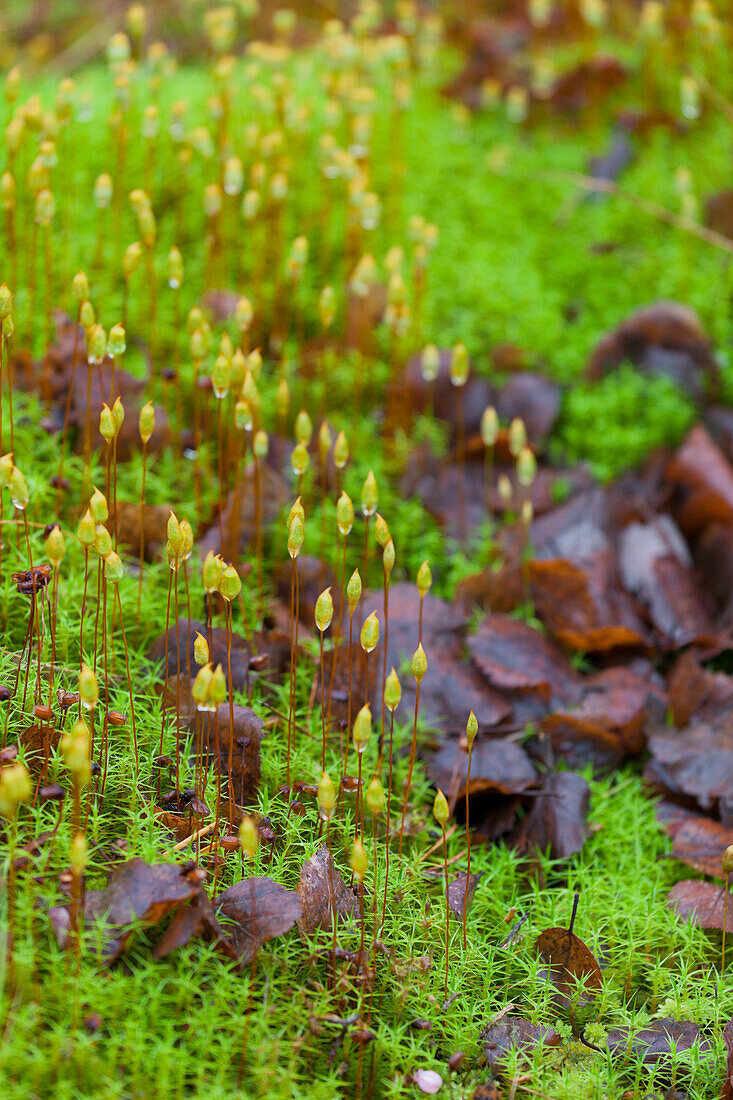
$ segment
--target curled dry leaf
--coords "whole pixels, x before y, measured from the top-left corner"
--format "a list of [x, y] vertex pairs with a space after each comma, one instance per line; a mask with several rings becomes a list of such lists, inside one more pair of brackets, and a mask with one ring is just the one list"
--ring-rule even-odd
[[[302, 912], [297, 922], [301, 934], [308, 935], [320, 929], [330, 929], [332, 925], [332, 901], [335, 902], [335, 910], [338, 918], [344, 918], [356, 914], [358, 910], [357, 900], [352, 890], [347, 887], [339, 871], [335, 868], [333, 858], [326, 845], [322, 845], [314, 855], [302, 866], [297, 890], [302, 906]], [[330, 896], [332, 883], [334, 899]]]
[[510, 1016], [497, 1023], [489, 1025], [481, 1031], [480, 1036], [488, 1064], [494, 1074], [499, 1074], [507, 1055], [514, 1050], [526, 1055], [539, 1046], [550, 1048], [558, 1047], [561, 1043], [561, 1037], [554, 1029], [530, 1022], [519, 1017]]
[[[689, 919], [703, 929], [722, 930], [724, 925], [724, 887], [700, 880], [685, 880], [676, 884], [667, 895], [666, 902], [667, 906], [674, 911], [680, 920], [685, 921]], [[733, 932], [733, 904], [729, 900], [727, 918], [725, 922], [726, 932]]]
[[[467, 876], [466, 872], [461, 871], [449, 884], [447, 890], [447, 896], [449, 907], [456, 920], [462, 923], [465, 909], [470, 907], [479, 883], [485, 872], [472, 873]], [[466, 882], [468, 877], [468, 893], [466, 891]]]
[[263, 943], [290, 930], [302, 914], [302, 904], [298, 895], [267, 877], [253, 877], [239, 881], [217, 896], [214, 906], [217, 920], [221, 923], [226, 935], [226, 941], [235, 953], [242, 966], [250, 962]]
[[518, 845], [523, 850], [537, 849], [541, 852], [549, 851], [552, 859], [564, 859], [581, 850], [589, 834], [586, 820], [590, 798], [590, 789], [583, 776], [571, 771], [549, 773], [545, 781], [543, 789], [536, 797], [531, 811], [522, 824]]
[[170, 923], [153, 950], [152, 955], [155, 959], [163, 958], [198, 936], [204, 935], [215, 940], [222, 951], [233, 959], [237, 957], [227, 942], [225, 933], [217, 920], [212, 904], [206, 893], [201, 890], [187, 905], [181, 905], [176, 911]]
[[548, 966], [548, 977], [557, 990], [555, 999], [562, 1008], [569, 1008], [587, 1004], [602, 986], [601, 970], [595, 957], [585, 943], [577, 936], [566, 928], [554, 927], [544, 931], [537, 940], [536, 949], [541, 958]]

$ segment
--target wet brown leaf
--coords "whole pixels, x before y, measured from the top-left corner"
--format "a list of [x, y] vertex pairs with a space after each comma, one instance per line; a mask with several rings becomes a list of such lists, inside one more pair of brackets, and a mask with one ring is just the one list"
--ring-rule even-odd
[[[587, 1004], [602, 986], [602, 977], [599, 965], [591, 951], [579, 937], [567, 929], [559, 927], [554, 927], [544, 931], [537, 940], [536, 949], [541, 958], [548, 966], [550, 980], [557, 990], [556, 1001], [565, 1008]], [[579, 993], [579, 983], [583, 984]]]
[[620, 648], [642, 648], [647, 644], [647, 631], [625, 595], [616, 587], [613, 576], [613, 561], [609, 551], [598, 551], [580, 565], [566, 559], [533, 560], [529, 564], [531, 594], [537, 615], [555, 638], [569, 648], [584, 652], [605, 652]]
[[[467, 876], [466, 872], [460, 871], [449, 884], [447, 890], [447, 898], [450, 909], [457, 921], [462, 924], [464, 916], [464, 911], [470, 909], [478, 885], [485, 872], [472, 873]], [[468, 890], [466, 895], [466, 883], [468, 877]]]
[[554, 1029], [528, 1021], [518, 1017], [507, 1016], [500, 1022], [490, 1025], [482, 1030], [480, 1035], [487, 1061], [493, 1073], [500, 1074], [503, 1062], [512, 1050], [528, 1055], [537, 1047], [555, 1048], [561, 1046], [561, 1037]]
[[[704, 929], [722, 930], [724, 925], [724, 887], [700, 880], [685, 880], [676, 884], [667, 895], [666, 903], [669, 908], [674, 910], [679, 919], [683, 921], [691, 919], [693, 923]], [[727, 918], [725, 922], [726, 932], [733, 932], [733, 904], [729, 900]]]
[[619, 570], [623, 586], [644, 605], [662, 644], [677, 648], [693, 643], [710, 644], [714, 640], [715, 630], [705, 597], [696, 582], [688, 549], [678, 529], [669, 516], [658, 516], [650, 524], [632, 523], [621, 533], [619, 544]]
[[165, 957], [194, 939], [205, 934], [209, 938], [213, 938], [224, 953], [235, 959], [237, 957], [227, 943], [224, 931], [217, 920], [212, 904], [206, 893], [201, 890], [189, 903], [179, 906], [165, 932], [152, 951], [152, 957], [156, 959]]
[[125, 950], [132, 933], [124, 928], [135, 921], [154, 926], [182, 903], [191, 899], [198, 893], [204, 873], [197, 867], [147, 863], [141, 859], [136, 858], [115, 867], [103, 890], [86, 892], [84, 910], [85, 921], [101, 919], [106, 927], [106, 940], [103, 952], [106, 961], [111, 962]]
[[[338, 919], [356, 915], [358, 911], [358, 903], [353, 891], [347, 887], [339, 871], [335, 868], [333, 858], [326, 846], [322, 845], [317, 851], [302, 867], [297, 891], [302, 905], [302, 913], [297, 922], [301, 934], [308, 935], [320, 929], [331, 929], [333, 925], [333, 912], [334, 906]], [[332, 899], [331, 888], [332, 884], [334, 898]]]
[[721, 863], [724, 851], [728, 846], [733, 845], [733, 829], [706, 817], [696, 816], [684, 821], [674, 837], [672, 854], [675, 858], [691, 867], [695, 870], [711, 877], [724, 878]]
[[678, 1055], [690, 1051], [696, 1043], [701, 1053], [710, 1053], [713, 1049], [710, 1040], [703, 1035], [698, 1025], [690, 1022], [671, 1019], [658, 1019], [647, 1027], [636, 1031], [630, 1027], [613, 1028], [608, 1032], [607, 1045], [612, 1058], [625, 1059], [632, 1057], [641, 1057], [644, 1064], [651, 1066], [673, 1064]]
[[679, 512], [679, 524], [685, 532], [694, 534], [714, 522], [729, 524], [733, 523], [733, 468], [702, 424], [692, 428], [668, 465], [666, 475], [668, 481], [686, 494], [683, 506]]
[[[449, 424], [454, 435], [458, 426], [459, 396], [450, 379], [450, 366], [452, 350], [440, 350], [440, 366], [434, 384], [426, 383], [421, 374], [421, 353], [411, 357], [406, 364], [403, 386], [405, 403], [413, 414], [425, 412], [431, 406], [435, 416]], [[467, 436], [478, 433], [482, 414], [485, 408], [495, 402], [495, 393], [489, 382], [471, 370], [466, 384], [462, 389], [461, 399], [463, 404], [465, 431]]]
[[289, 931], [302, 914], [302, 902], [296, 893], [266, 877], [254, 877], [241, 880], [220, 894], [215, 901], [216, 916], [223, 926], [227, 942], [236, 954], [241, 965], [249, 963], [260, 948], [265, 942]]
[[672, 301], [659, 301], [635, 311], [612, 332], [603, 337], [592, 353], [587, 369], [589, 378], [597, 379], [627, 360], [640, 369], [655, 374], [665, 373], [699, 400], [707, 390], [714, 391], [717, 381], [717, 372], [709, 339], [697, 314], [688, 306]]
[[693, 653], [689, 650], [680, 655], [671, 670], [668, 681], [669, 704], [675, 724], [679, 728], [685, 727], [688, 723], [707, 693], [708, 689], [707, 675]]
[[535, 797], [531, 811], [522, 824], [517, 845], [524, 851], [536, 849], [543, 853], [549, 850], [552, 859], [565, 859], [581, 850], [589, 834], [586, 820], [590, 801], [590, 790], [585, 778], [571, 771], [552, 772], [547, 776], [542, 791]]
[[[469, 787], [469, 796], [487, 792], [507, 795], [520, 793], [535, 785], [537, 774], [524, 749], [514, 742], [505, 740], [477, 740], [473, 746]], [[465, 799], [468, 764], [468, 755], [456, 740], [446, 740], [440, 750], [428, 760], [427, 769], [432, 782], [454, 800]]]
[[502, 389], [496, 401], [497, 412], [504, 421], [509, 422], [515, 418], [521, 418], [525, 425], [529, 441], [535, 445], [541, 444], [550, 434], [559, 414], [561, 395], [560, 387], [550, 380], [532, 372], [517, 372], [511, 376]]
[[552, 698], [567, 702], [575, 700], [580, 694], [579, 679], [563, 651], [539, 631], [520, 621], [505, 615], [494, 614], [489, 616], [480, 624], [476, 633], [468, 638], [467, 644], [474, 663], [492, 686], [500, 690], [535, 691], [548, 701]]
[[645, 765], [644, 776], [651, 785], [676, 797], [694, 799], [703, 810], [709, 810], [726, 794], [733, 784], [733, 711], [729, 712], [714, 723], [701, 721], [693, 723], [683, 732], [665, 729], [649, 737], [650, 760]]

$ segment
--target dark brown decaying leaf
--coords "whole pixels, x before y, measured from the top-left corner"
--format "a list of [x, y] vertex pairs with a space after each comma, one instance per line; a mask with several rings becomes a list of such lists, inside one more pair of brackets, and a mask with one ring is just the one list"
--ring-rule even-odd
[[531, 811], [522, 824], [518, 845], [523, 850], [537, 849], [541, 852], [549, 851], [552, 859], [564, 859], [581, 850], [589, 834], [586, 818], [590, 799], [590, 789], [583, 776], [571, 771], [552, 772], [547, 776], [542, 790], [536, 797]]
[[192, 939], [205, 934], [216, 941], [221, 950], [230, 957], [236, 958], [235, 954], [228, 944], [223, 929], [217, 920], [210, 900], [204, 891], [200, 890], [198, 894], [186, 905], [179, 906], [165, 932], [152, 951], [153, 958], [157, 959], [162, 958], [188, 943]]
[[592, 997], [602, 987], [602, 976], [598, 962], [586, 944], [577, 936], [566, 928], [554, 927], [544, 931], [537, 940], [536, 949], [541, 958], [548, 965], [548, 977], [557, 990], [556, 1000], [564, 1007], [587, 1004]]
[[680, 655], [671, 670], [668, 681], [668, 692], [670, 708], [675, 725], [679, 728], [686, 726], [704, 698], [708, 690], [707, 675], [692, 651], [688, 650]]
[[644, 776], [651, 785], [674, 796], [694, 799], [703, 810], [708, 810], [729, 791], [733, 783], [733, 742], [730, 735], [733, 730], [733, 710], [714, 723], [696, 722], [682, 732], [665, 729], [649, 737], [649, 747], [652, 755], [645, 765]]
[[616, 587], [613, 579], [614, 565], [610, 551], [599, 550], [581, 564], [565, 559], [533, 560], [529, 565], [531, 592], [537, 614], [556, 639], [571, 649], [587, 652], [604, 652], [620, 648], [641, 648], [647, 645], [647, 631], [625, 594]]
[[[519, 794], [535, 784], [537, 776], [535, 769], [523, 748], [512, 741], [476, 740], [473, 746], [469, 787], [469, 795], [490, 791], [502, 794]], [[446, 740], [441, 748], [428, 762], [428, 772], [433, 783], [453, 799], [464, 799], [468, 774], [468, 755], [456, 740]]]
[[702, 424], [692, 428], [668, 465], [666, 475], [669, 482], [687, 495], [679, 514], [680, 527], [687, 533], [694, 534], [714, 522], [733, 524], [733, 468]]
[[574, 768], [582, 768], [590, 763], [597, 772], [608, 770], [619, 765], [624, 757], [623, 745], [618, 737], [594, 722], [585, 721], [573, 713], [549, 715], [541, 721], [542, 731], [549, 736], [554, 756]]
[[535, 373], [521, 371], [511, 375], [498, 395], [496, 404], [497, 412], [504, 422], [509, 422], [516, 417], [523, 419], [529, 440], [534, 444], [540, 444], [549, 436], [560, 412], [561, 390], [556, 383]]
[[154, 926], [179, 905], [189, 900], [198, 894], [204, 873], [200, 868], [167, 864], [149, 864], [138, 857], [115, 867], [102, 891], [87, 891], [84, 909], [85, 922], [101, 918], [108, 931], [103, 954], [108, 963], [120, 955], [129, 942], [131, 931], [124, 929], [135, 921]]
[[713, 1049], [710, 1041], [701, 1031], [700, 1027], [694, 1023], [666, 1018], [657, 1020], [646, 1027], [637, 1031], [630, 1027], [613, 1028], [608, 1032], [607, 1045], [612, 1058], [627, 1060], [632, 1057], [640, 1057], [646, 1065], [655, 1066], [673, 1063], [678, 1055], [688, 1052], [697, 1044], [701, 1053], [710, 1053]]
[[449, 884], [447, 890], [447, 898], [450, 909], [457, 921], [462, 923], [466, 906], [466, 881], [468, 877], [467, 908], [470, 908], [474, 896], [479, 883], [485, 872], [471, 873], [469, 877], [464, 871], [460, 871], [457, 875]]
[[709, 818], [699, 816], [687, 819], [675, 834], [672, 853], [674, 857], [699, 872], [712, 877], [723, 878], [723, 874], [721, 862], [724, 851], [728, 846], [733, 845], [733, 829], [725, 826]]
[[[259, 632], [253, 636], [253, 646], [241, 635], [234, 633], [232, 637], [231, 658], [231, 680], [236, 690], [246, 689], [249, 680], [255, 676], [280, 679], [289, 665], [289, 638], [283, 638], [277, 631], [267, 633]], [[149, 659], [154, 662], [167, 660], [168, 677], [175, 677], [180, 669], [182, 675], [195, 675], [197, 671], [194, 656], [194, 646], [197, 631], [208, 640], [209, 634], [206, 623], [195, 620], [180, 619], [178, 623], [178, 648], [176, 644], [176, 624], [170, 626], [167, 634], [160, 635], [152, 644], [148, 652]], [[214, 627], [211, 634], [210, 659], [214, 665], [220, 664], [228, 679], [227, 645], [226, 632], [223, 627]], [[258, 658], [255, 669], [251, 664], [255, 649]]]
[[[666, 903], [669, 908], [673, 909], [680, 920], [684, 921], [691, 919], [693, 923], [704, 929], [722, 930], [724, 922], [724, 887], [700, 880], [685, 880], [676, 884], [667, 895]], [[729, 899], [727, 918], [725, 922], [726, 932], [733, 932], [733, 899]]]
[[358, 908], [355, 893], [347, 887], [339, 871], [335, 868], [333, 858], [326, 846], [322, 845], [317, 851], [302, 867], [297, 890], [302, 906], [302, 912], [297, 922], [301, 934], [308, 935], [320, 929], [330, 929], [332, 925], [332, 906], [331, 883], [333, 887], [336, 914], [338, 919], [357, 914]]
[[217, 920], [222, 924], [228, 943], [236, 954], [241, 965], [249, 963], [264, 942], [290, 930], [302, 914], [302, 904], [298, 895], [268, 877], [254, 877], [241, 880], [217, 896], [214, 906]]
[[485, 619], [467, 642], [474, 663], [492, 686], [500, 690], [523, 691], [536, 691], [545, 699], [553, 698], [567, 703], [576, 699], [580, 693], [579, 679], [563, 651], [537, 629], [507, 615], [492, 614]]
[[619, 571], [623, 586], [643, 604], [663, 645], [678, 647], [693, 643], [710, 644], [714, 638], [715, 628], [706, 607], [706, 600], [695, 579], [687, 546], [670, 516], [662, 515], [647, 523], [630, 523], [621, 534], [619, 541]]
[[553, 1048], [561, 1045], [561, 1037], [554, 1029], [530, 1022], [521, 1018], [508, 1016], [500, 1022], [488, 1026], [481, 1031], [480, 1036], [488, 1064], [494, 1073], [500, 1073], [502, 1064], [512, 1049], [527, 1055], [538, 1046]]

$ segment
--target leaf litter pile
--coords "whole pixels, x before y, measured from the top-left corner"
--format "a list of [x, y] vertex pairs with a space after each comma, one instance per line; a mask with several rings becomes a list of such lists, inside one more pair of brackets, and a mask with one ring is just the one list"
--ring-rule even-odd
[[[366, 2], [325, 21], [305, 4], [194, 4], [206, 47], [171, 12], [135, 5], [100, 29], [34, 14], [13, 23], [6, 43], [0, 362], [0, 454], [2, 971], [0, 1077], [7, 1097], [178, 1094], [296, 1096], [631, 1097], [733, 1098], [733, 991], [727, 966], [728, 879], [733, 867], [733, 419], [725, 348], [687, 303], [653, 296], [583, 345], [584, 366], [572, 383], [522, 346], [463, 340], [441, 320], [441, 227], [414, 211], [415, 152], [403, 134], [438, 88], [446, 101], [428, 108], [470, 139], [471, 112], [503, 111], [510, 139], [609, 121], [611, 144], [571, 180], [559, 221], [613, 193], [703, 248], [733, 252], [730, 191], [709, 196], [703, 225], [684, 173], [676, 173], [682, 215], [617, 188], [656, 130], [682, 141], [703, 106], [733, 115], [714, 79], [730, 29], [706, 2], [665, 21], [663, 6], [645, 2], [634, 45], [647, 68], [644, 105], [607, 3], [519, 3], [516, 13]], [[671, 401], [669, 433], [602, 476], [573, 446], [573, 401], [632, 385]], [[37, 64], [55, 55], [76, 74], [40, 85]], [[682, 120], [665, 77], [681, 75]], [[486, 154], [489, 171], [503, 173], [502, 146]], [[85, 69], [87, 42], [107, 66]]]

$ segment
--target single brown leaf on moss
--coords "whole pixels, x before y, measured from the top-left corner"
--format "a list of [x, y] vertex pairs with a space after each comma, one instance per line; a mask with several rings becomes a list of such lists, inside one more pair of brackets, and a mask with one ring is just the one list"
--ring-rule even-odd
[[669, 515], [661, 515], [646, 523], [631, 523], [621, 533], [619, 540], [619, 573], [625, 589], [639, 600], [645, 609], [661, 643], [666, 646], [680, 647], [694, 643], [711, 644], [716, 634], [706, 596], [697, 583], [688, 549], [679, 530]]
[[267, 941], [289, 931], [302, 914], [302, 903], [298, 895], [267, 877], [253, 877], [239, 881], [217, 896], [214, 907], [217, 919], [223, 927], [227, 942], [236, 954], [241, 965], [249, 963], [262, 945]]
[[[485, 872], [472, 873], [467, 876], [466, 872], [460, 871], [449, 884], [447, 890], [447, 896], [449, 907], [454, 917], [459, 923], [463, 922], [464, 910], [470, 909], [478, 885]], [[466, 893], [466, 883], [468, 877], [468, 891]]]
[[219, 948], [231, 958], [236, 958], [234, 951], [227, 943], [224, 931], [217, 920], [212, 904], [206, 893], [202, 890], [187, 904], [179, 906], [165, 932], [152, 951], [152, 957], [157, 959], [165, 957], [193, 939], [203, 935], [216, 941]]
[[332, 908], [331, 881], [335, 898], [335, 908], [338, 919], [356, 915], [358, 911], [357, 900], [353, 892], [345, 883], [340, 873], [334, 866], [333, 858], [324, 844], [301, 868], [297, 892], [301, 900], [302, 913], [297, 922], [301, 934], [308, 935], [318, 930], [332, 928]]
[[566, 928], [554, 927], [544, 931], [537, 940], [536, 949], [541, 958], [548, 968], [548, 977], [557, 990], [555, 999], [566, 1009], [574, 1004], [580, 1005], [587, 1004], [602, 986], [602, 976], [598, 962], [586, 944], [577, 936]]
[[674, 836], [672, 856], [695, 870], [706, 875], [723, 879], [723, 874], [721, 861], [725, 849], [733, 844], [733, 828], [727, 827], [707, 817], [698, 816], [685, 820]]
[[710, 1041], [701, 1031], [700, 1027], [694, 1023], [665, 1018], [657, 1020], [646, 1027], [637, 1031], [630, 1027], [613, 1028], [608, 1033], [607, 1046], [612, 1058], [622, 1060], [641, 1057], [644, 1064], [650, 1066], [672, 1065], [680, 1054], [686, 1054], [697, 1044], [701, 1053], [710, 1054], [713, 1048]]
[[[506, 795], [517, 794], [527, 790], [536, 783], [537, 774], [525, 750], [513, 741], [477, 739], [473, 746], [470, 778], [468, 782], [469, 796], [489, 792]], [[432, 782], [453, 799], [461, 800], [465, 797], [468, 774], [468, 755], [456, 740], [447, 740], [439, 751], [428, 760], [427, 769]]]
[[649, 736], [650, 758], [644, 767], [644, 777], [651, 786], [676, 798], [694, 799], [703, 811], [711, 809], [733, 787], [733, 711], [729, 711], [714, 722], [694, 722], [683, 732], [665, 728]]
[[[724, 887], [701, 880], [685, 880], [676, 884], [667, 895], [666, 902], [667, 906], [674, 911], [681, 921], [690, 920], [703, 929], [722, 930], [724, 925]], [[733, 903], [729, 902], [725, 926], [727, 932], [733, 932]]]
[[497, 412], [504, 422], [510, 422], [517, 417], [521, 419], [525, 425], [529, 441], [535, 445], [541, 444], [550, 434], [559, 414], [561, 397], [561, 389], [556, 383], [538, 374], [532, 372], [520, 371], [512, 375], [502, 388], [496, 402]]
[[535, 849], [543, 853], [549, 850], [552, 859], [564, 859], [581, 850], [589, 834], [589, 829], [586, 821], [590, 799], [590, 789], [584, 777], [572, 771], [552, 772], [547, 776], [542, 791], [535, 797], [531, 811], [522, 823], [517, 844], [524, 851]]
[[541, 720], [541, 730], [549, 736], [554, 756], [564, 761], [569, 767], [581, 768], [591, 763], [596, 771], [606, 771], [618, 766], [622, 761], [625, 755], [622, 743], [618, 737], [594, 722], [586, 721], [572, 713], [549, 715]]
[[488, 1025], [480, 1032], [480, 1038], [488, 1064], [494, 1074], [500, 1074], [504, 1063], [511, 1051], [516, 1051], [527, 1057], [538, 1046], [553, 1048], [561, 1046], [561, 1037], [554, 1029], [516, 1017], [509, 1016], [500, 1022]]
[[529, 564], [530, 588], [537, 615], [555, 638], [568, 648], [584, 652], [604, 652], [622, 648], [642, 648], [647, 646], [647, 632], [626, 595], [617, 588], [613, 580], [613, 559], [608, 551], [600, 551], [580, 565], [566, 559], [533, 560]]
[[548, 700], [552, 697], [569, 703], [580, 696], [580, 680], [563, 651], [545, 635], [525, 623], [506, 615], [492, 614], [482, 621], [475, 633], [468, 638], [467, 644], [474, 663], [492, 686], [500, 690], [535, 691]]
[[155, 925], [182, 903], [191, 899], [198, 893], [204, 873], [200, 868], [191, 865], [149, 864], [137, 857], [114, 868], [105, 887], [99, 891], [86, 891], [84, 914], [86, 922], [102, 919], [108, 936], [102, 953], [108, 963], [120, 955], [129, 941], [131, 931], [124, 929], [130, 924], [140, 922], [146, 925]]
[[679, 728], [686, 726], [704, 698], [708, 689], [706, 673], [691, 650], [687, 650], [679, 656], [672, 668], [668, 680], [669, 703], [675, 725]]

